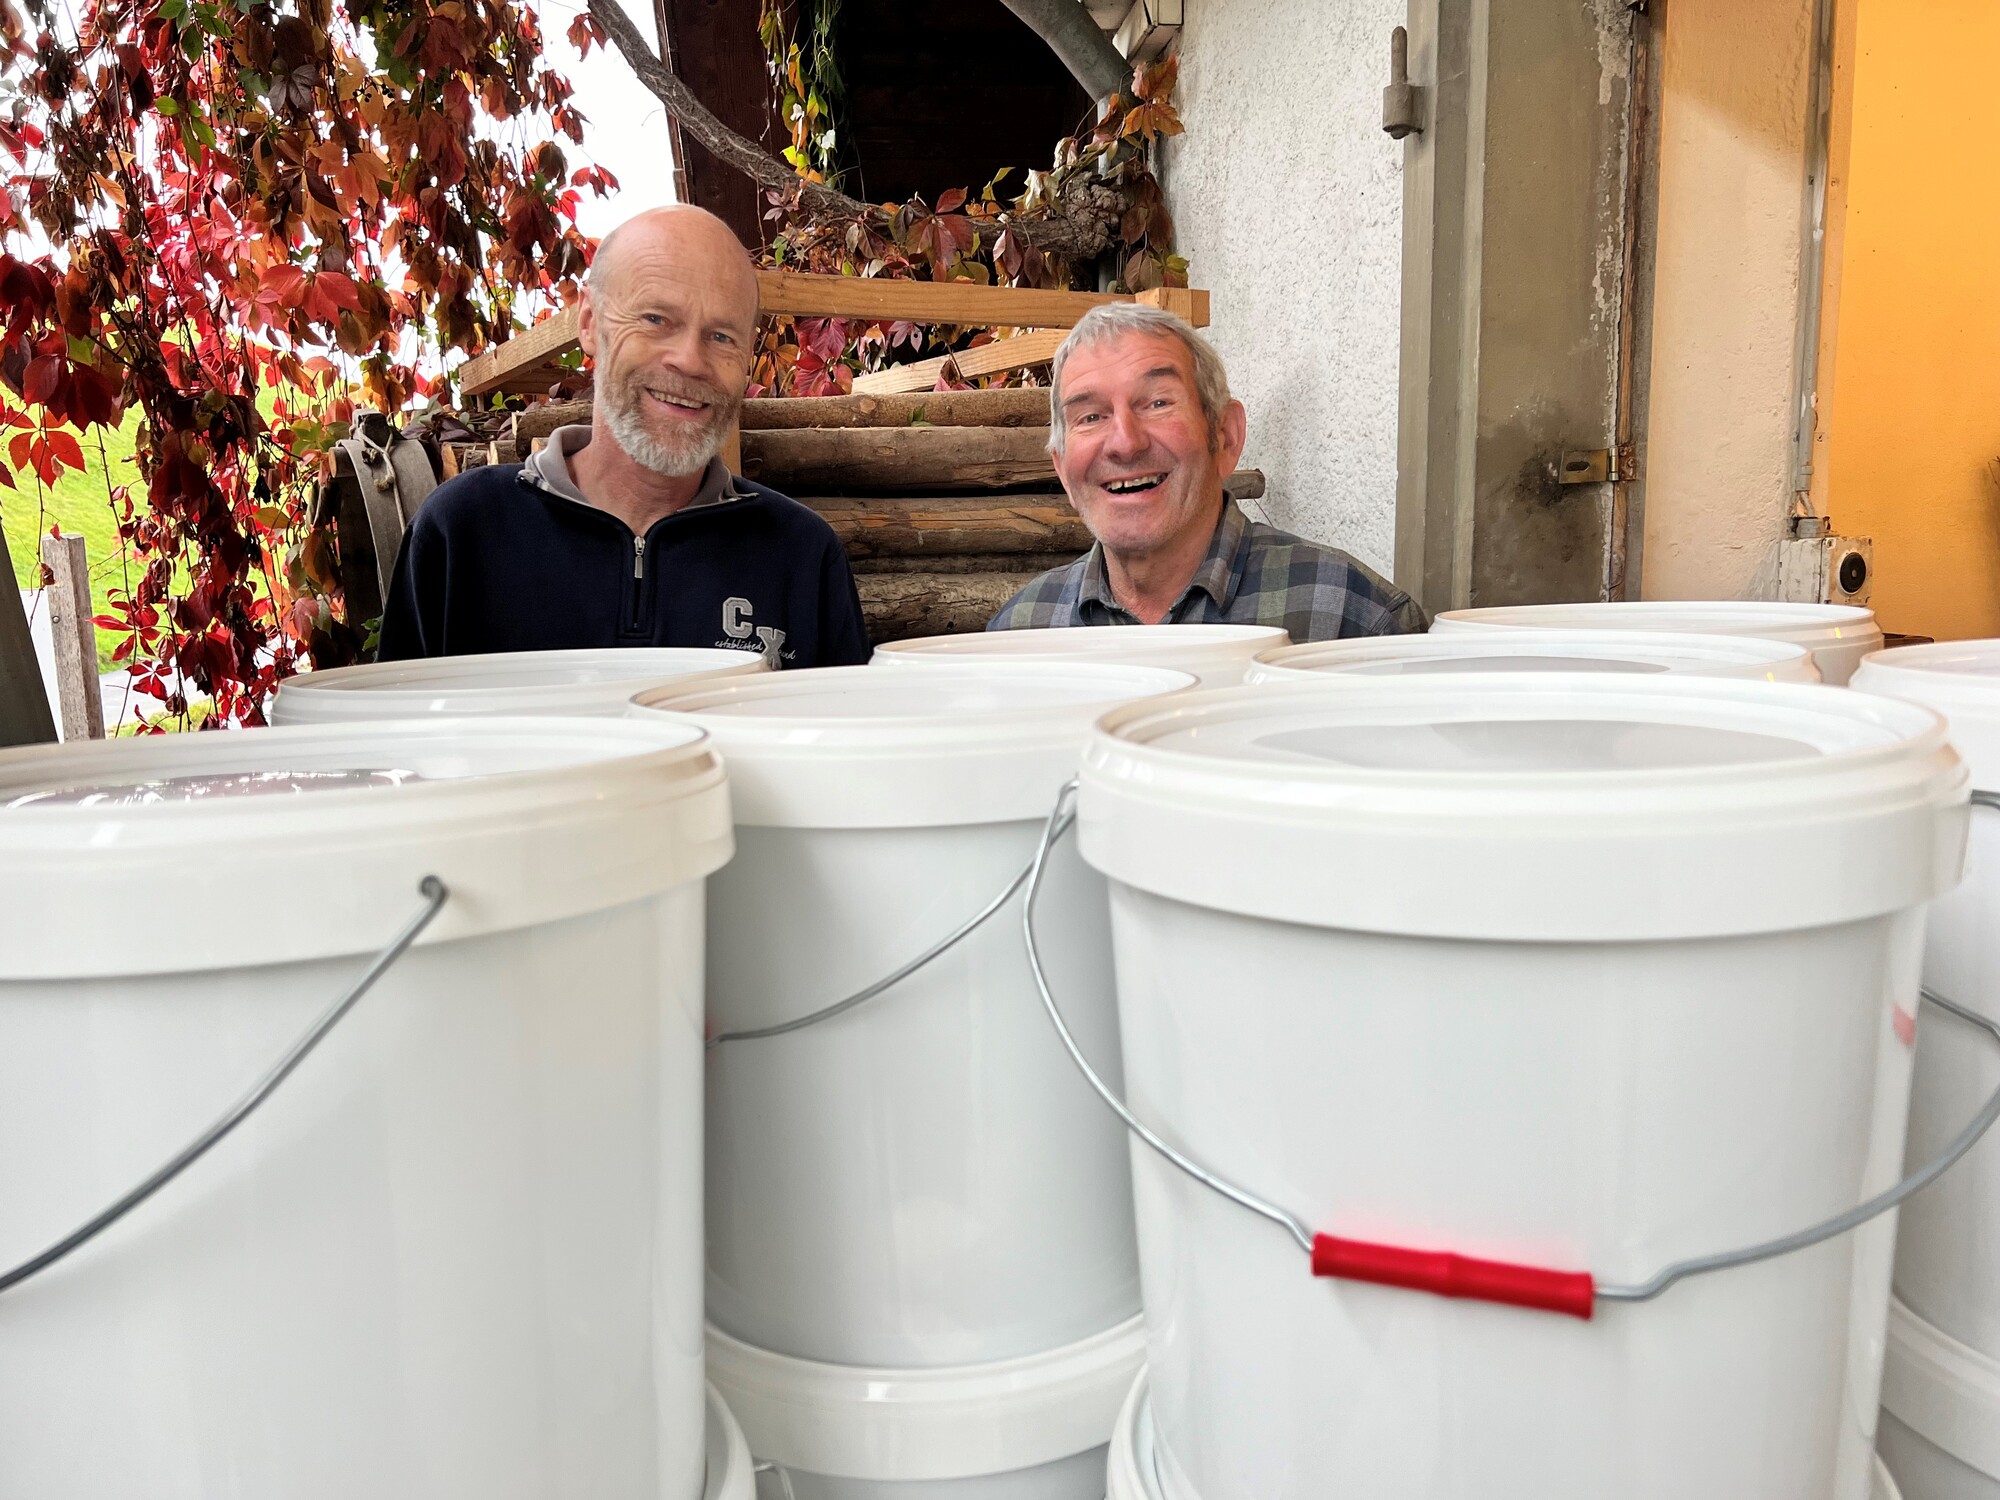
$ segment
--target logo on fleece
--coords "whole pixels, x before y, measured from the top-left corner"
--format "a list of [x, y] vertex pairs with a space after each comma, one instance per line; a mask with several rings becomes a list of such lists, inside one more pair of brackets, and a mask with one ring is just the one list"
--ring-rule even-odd
[[748, 641], [754, 634], [771, 668], [776, 669], [782, 665], [782, 648], [786, 638], [786, 631], [774, 627], [756, 626], [752, 623], [753, 607], [748, 600], [737, 595], [724, 601], [722, 608], [722, 631], [733, 642]]

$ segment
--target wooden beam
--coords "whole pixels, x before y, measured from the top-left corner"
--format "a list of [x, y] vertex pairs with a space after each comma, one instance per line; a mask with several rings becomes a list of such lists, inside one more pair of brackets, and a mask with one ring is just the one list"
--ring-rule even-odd
[[930, 390], [947, 373], [964, 380], [1047, 364], [1068, 333], [1063, 329], [1036, 330], [953, 353], [857, 377], [852, 388], [858, 394], [882, 395]]
[[578, 311], [574, 306], [562, 310], [467, 361], [459, 370], [460, 396], [486, 395], [511, 384], [518, 385], [524, 373], [552, 362], [577, 346]]
[[[932, 282], [759, 271], [760, 312], [767, 315], [830, 316], [1037, 330], [1051, 352], [1061, 336], [1052, 332], [1073, 326], [1090, 308], [1110, 302], [1135, 300], [1172, 311], [1196, 327], [1206, 326], [1210, 316], [1209, 294], [1199, 289], [1159, 288], [1131, 297], [1124, 295], [987, 286], [971, 282]], [[460, 396], [473, 397], [502, 391], [534, 393], [557, 381], [564, 372], [555, 362], [576, 347], [578, 312], [574, 307], [564, 309], [467, 361], [459, 370]]]
[[863, 318], [869, 320], [902, 320], [919, 323], [1047, 329], [1072, 327], [1091, 307], [1131, 299], [1125, 295], [983, 285], [972, 281], [924, 281], [765, 271], [759, 273], [760, 312], [766, 315]]
[[78, 534], [43, 536], [40, 556], [54, 577], [43, 596], [49, 608], [63, 742], [106, 738], [97, 656], [97, 648], [84, 536]]
[[4, 534], [0, 531], [0, 579], [7, 580], [0, 596], [0, 747], [56, 741], [57, 733], [49, 709], [47, 693], [35, 652], [22, 593], [14, 590], [13, 571]]

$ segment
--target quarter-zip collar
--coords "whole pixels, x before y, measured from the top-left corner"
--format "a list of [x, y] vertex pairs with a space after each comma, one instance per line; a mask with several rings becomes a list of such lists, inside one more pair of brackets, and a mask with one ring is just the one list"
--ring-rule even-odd
[[[523, 479], [544, 491], [598, 510], [575, 483], [569, 460], [591, 441], [593, 430], [588, 424], [574, 424], [555, 429], [542, 449], [528, 457], [522, 468]], [[674, 515], [746, 498], [719, 457], [709, 462], [695, 496]]]

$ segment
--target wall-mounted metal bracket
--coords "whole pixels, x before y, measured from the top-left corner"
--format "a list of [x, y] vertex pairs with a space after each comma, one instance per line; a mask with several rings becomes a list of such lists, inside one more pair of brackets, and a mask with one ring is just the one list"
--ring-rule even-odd
[[1396, 26], [1391, 33], [1391, 79], [1383, 94], [1383, 130], [1394, 139], [1400, 140], [1413, 133], [1421, 133], [1421, 88], [1410, 83], [1408, 77], [1408, 33], [1404, 26]]

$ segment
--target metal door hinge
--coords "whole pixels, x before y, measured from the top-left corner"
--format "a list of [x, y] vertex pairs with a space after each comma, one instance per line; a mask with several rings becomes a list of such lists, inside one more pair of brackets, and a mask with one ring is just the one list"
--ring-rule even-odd
[[1558, 468], [1559, 484], [1566, 485], [1629, 481], [1637, 478], [1636, 450], [1633, 445], [1623, 445], [1615, 449], [1567, 450], [1562, 453]]
[[1406, 27], [1396, 26], [1391, 33], [1391, 79], [1383, 94], [1383, 130], [1394, 139], [1400, 140], [1413, 133], [1421, 133], [1420, 107], [1422, 90], [1408, 81], [1408, 36]]

